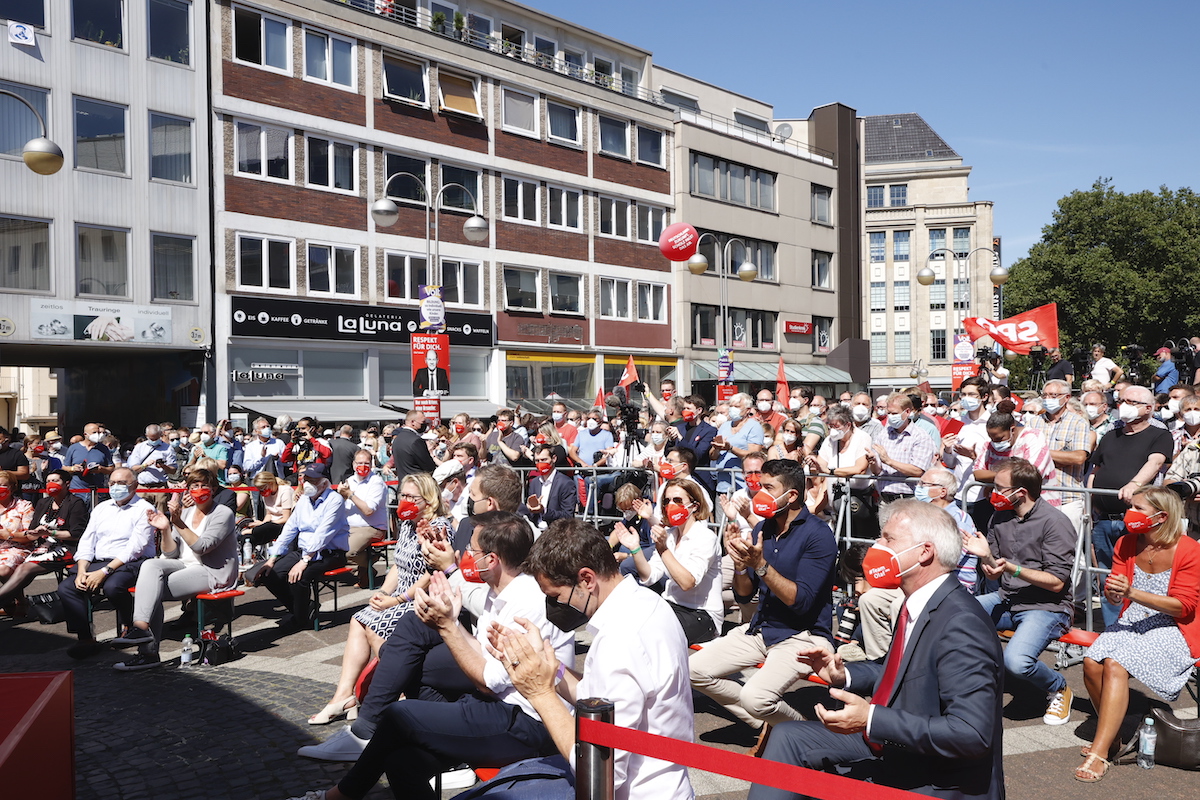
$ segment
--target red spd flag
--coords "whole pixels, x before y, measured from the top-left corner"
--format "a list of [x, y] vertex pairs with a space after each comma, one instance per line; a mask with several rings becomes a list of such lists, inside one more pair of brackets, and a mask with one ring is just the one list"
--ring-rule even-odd
[[785, 373], [785, 368], [782, 356], [780, 356], [778, 367], [775, 392], [776, 398], [786, 409], [788, 406], [790, 392]]
[[605, 397], [604, 389], [601, 387], [599, 390], [595, 400], [594, 407], [598, 408], [604, 420], [608, 418], [606, 410]]
[[634, 362], [632, 355], [630, 355], [626, 366], [618, 383], [622, 387], [628, 387], [633, 383], [639, 381], [639, 377]]
[[1040, 344], [1049, 349], [1058, 347], [1057, 303], [1050, 303], [1004, 320], [996, 321], [978, 317], [964, 318], [963, 323], [966, 331], [974, 341], [989, 336], [1003, 347], [1020, 354], [1028, 354], [1033, 344]]

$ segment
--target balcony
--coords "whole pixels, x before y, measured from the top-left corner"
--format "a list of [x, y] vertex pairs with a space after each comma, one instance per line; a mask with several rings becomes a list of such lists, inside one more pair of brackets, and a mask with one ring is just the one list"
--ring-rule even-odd
[[557, 58], [555, 54], [537, 51], [519, 38], [501, 36], [474, 30], [470, 13], [464, 16], [463, 28], [457, 28], [453, 19], [441, 21], [436, 25], [427, 9], [419, 8], [415, 10], [403, 7], [391, 0], [329, 0], [335, 3], [398, 22], [409, 27], [423, 29], [442, 37], [460, 42], [466, 46], [489, 51], [582, 82], [659, 106], [666, 106], [660, 94], [623, 79], [619, 75], [607, 74], [588, 68], [584, 65]]
[[711, 113], [689, 109], [680, 108], [675, 111], [675, 120], [680, 121], [725, 135], [748, 141], [820, 164], [834, 167], [833, 153], [782, 139], [767, 131], [745, 126], [733, 120], [716, 116]]

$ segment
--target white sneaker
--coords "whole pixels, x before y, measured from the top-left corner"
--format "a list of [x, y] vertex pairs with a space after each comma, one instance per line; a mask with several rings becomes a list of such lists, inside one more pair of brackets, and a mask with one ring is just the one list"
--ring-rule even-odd
[[[469, 767], [452, 770], [441, 774], [441, 787], [443, 791], [450, 790], [464, 789], [475, 785], [477, 781], [477, 777], [473, 769]], [[436, 777], [430, 781], [432, 787], [436, 787]]]
[[326, 790], [310, 790], [300, 797], [289, 798], [289, 800], [326, 800]]
[[[341, 762], [353, 762], [358, 760], [369, 740], [360, 739], [351, 732], [350, 726], [346, 726], [320, 744], [305, 746], [298, 749], [297, 755], [318, 760]], [[324, 791], [320, 795], [316, 800], [324, 800]]]

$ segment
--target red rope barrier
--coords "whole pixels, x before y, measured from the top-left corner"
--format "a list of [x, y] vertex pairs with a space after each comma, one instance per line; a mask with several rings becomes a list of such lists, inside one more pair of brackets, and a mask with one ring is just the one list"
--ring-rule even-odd
[[577, 720], [580, 741], [626, 751], [657, 759], [787, 791], [799, 792], [824, 800], [910, 800], [921, 795], [903, 790], [755, 757], [583, 718]]

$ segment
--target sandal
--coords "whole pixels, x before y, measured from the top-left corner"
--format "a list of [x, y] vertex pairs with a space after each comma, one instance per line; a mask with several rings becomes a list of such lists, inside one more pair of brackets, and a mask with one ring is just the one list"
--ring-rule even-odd
[[[1075, 779], [1082, 782], [1091, 783], [1099, 782], [1104, 776], [1112, 765], [1109, 761], [1094, 753], [1089, 753], [1082, 765], [1075, 770], [1074, 775]], [[1103, 765], [1103, 769], [1097, 772], [1091, 765], [1094, 761], [1098, 761]]]
[[334, 702], [327, 705], [317, 714], [308, 719], [308, 725], [324, 725], [344, 717], [351, 721], [357, 719], [358, 705], [357, 699], [352, 696], [340, 703]]

